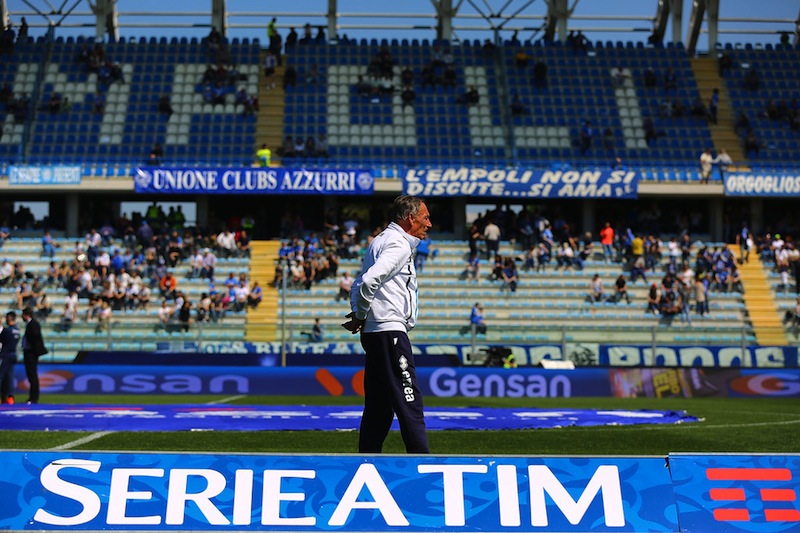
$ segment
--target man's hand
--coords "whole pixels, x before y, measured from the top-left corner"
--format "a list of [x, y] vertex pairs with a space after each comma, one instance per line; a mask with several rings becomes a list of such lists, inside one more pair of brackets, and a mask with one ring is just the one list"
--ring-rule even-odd
[[342, 324], [342, 326], [353, 334], [360, 333], [364, 326], [365, 320], [356, 318], [353, 312], [346, 314], [346, 318], [350, 319], [349, 321]]

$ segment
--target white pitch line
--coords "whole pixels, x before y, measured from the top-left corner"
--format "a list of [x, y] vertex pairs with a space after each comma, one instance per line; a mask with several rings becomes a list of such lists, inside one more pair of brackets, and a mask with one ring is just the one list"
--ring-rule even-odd
[[87, 436], [52, 448], [47, 451], [57, 451], [70, 449], [87, 443], [110, 434], [115, 433], [114, 431], [103, 431], [94, 433]]
[[224, 398], [218, 401], [213, 401], [207, 402], [207, 405], [211, 405], [227, 403], [233, 401], [246, 397], [246, 395], [236, 395], [230, 397]]
[[[794, 420], [775, 422], [749, 423], [739, 424], [705, 425], [701, 423], [694, 422], [690, 422], [675, 424], [642, 424], [620, 425], [619, 428], [628, 428], [640, 430], [653, 430], [655, 431], [680, 428], [689, 430], [712, 429], [723, 429], [753, 427], [759, 427], [785, 425], [800, 425], [800, 419]], [[571, 431], [593, 431], [598, 426], [576, 426], [568, 428]]]

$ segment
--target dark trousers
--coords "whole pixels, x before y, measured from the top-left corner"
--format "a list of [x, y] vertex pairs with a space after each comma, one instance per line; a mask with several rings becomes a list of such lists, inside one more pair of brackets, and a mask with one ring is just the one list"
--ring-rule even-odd
[[359, 433], [359, 453], [380, 453], [395, 414], [398, 420], [402, 437], [408, 453], [429, 453], [428, 443], [423, 411], [423, 400], [417, 380], [410, 340], [405, 332], [391, 331], [392, 332], [365, 333], [361, 335], [361, 342], [366, 354], [364, 378], [365, 404]]
[[14, 397], [14, 372], [16, 361], [16, 354], [0, 354], [0, 399], [3, 403], [10, 397]]
[[33, 352], [26, 350], [24, 353], [24, 361], [27, 378], [29, 382], [29, 396], [28, 401], [32, 403], [39, 403], [40, 387], [38, 373], [38, 357]]

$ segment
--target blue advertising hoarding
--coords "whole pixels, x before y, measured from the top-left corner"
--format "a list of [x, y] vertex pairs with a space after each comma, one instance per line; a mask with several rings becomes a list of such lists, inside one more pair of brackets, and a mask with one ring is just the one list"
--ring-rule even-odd
[[795, 197], [800, 195], [800, 175], [783, 173], [765, 174], [741, 173], [729, 173], [724, 180], [724, 195], [729, 196], [766, 197], [771, 196]]
[[662, 458], [528, 458], [524, 457], [350, 456], [171, 454], [142, 453], [4, 452], [0, 456], [5, 498], [0, 499], [0, 528], [19, 530], [90, 530], [353, 531], [440, 531], [677, 532], [677, 520], [673, 498], [659, 497], [671, 493], [670, 480]]
[[680, 518], [681, 531], [690, 532], [742, 533], [793, 532], [800, 530], [800, 511], [797, 506], [800, 483], [800, 455], [733, 455], [680, 454], [670, 456], [669, 461], [676, 501]]
[[475, 167], [449, 167], [432, 169], [407, 169], [403, 177], [403, 190], [405, 194], [433, 197], [471, 196], [476, 197], [529, 198], [581, 198], [632, 199], [637, 198], [640, 173], [626, 170], [562, 170], [494, 169]]
[[[800, 398], [800, 369], [775, 369], [631, 368], [580, 368], [573, 370], [550, 370], [538, 368], [420, 367], [416, 369], [420, 387], [425, 396], [446, 397], [472, 397], [549, 398], [598, 396], [603, 397], [663, 397], [722, 396]], [[40, 380], [43, 393], [64, 394], [171, 394], [182, 395], [205, 394], [249, 394], [346, 396], [363, 395], [363, 367], [315, 366], [280, 367], [240, 366], [151, 366], [48, 364], [40, 366]], [[16, 369], [17, 389], [27, 390], [24, 368], [20, 363]]]
[[191, 193], [214, 194], [318, 194], [341, 195], [371, 195], [374, 189], [374, 179], [370, 170], [362, 169], [314, 169], [292, 168], [246, 167], [235, 168], [231, 167], [208, 168], [196, 167], [154, 167], [136, 167], [134, 177], [135, 191], [140, 193], [179, 194]]
[[81, 166], [12, 166], [8, 168], [9, 185], [29, 186], [32, 185], [76, 185], [81, 183], [82, 179], [82, 171]]
[[[298, 367], [154, 366], [95, 365], [40, 365], [39, 375], [43, 393], [64, 394], [215, 394], [329, 395], [363, 395], [363, 367]], [[492, 368], [418, 367], [417, 374], [423, 394], [444, 397], [541, 397], [610, 396], [609, 370], [599, 368], [564, 371], [529, 368], [510, 369]], [[27, 387], [23, 365], [17, 365], [16, 371], [17, 387], [23, 389]]]

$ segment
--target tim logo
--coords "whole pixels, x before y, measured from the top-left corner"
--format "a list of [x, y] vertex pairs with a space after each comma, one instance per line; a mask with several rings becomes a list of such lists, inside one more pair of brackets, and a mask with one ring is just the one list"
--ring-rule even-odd
[[[711, 481], [727, 482], [728, 488], [712, 488], [709, 495], [711, 500], [718, 502], [737, 502], [740, 506], [733, 506], [723, 509], [714, 509], [714, 520], [721, 522], [748, 522], [752, 521], [750, 510], [756, 508], [751, 505], [755, 500], [760, 500], [766, 522], [800, 522], [800, 510], [787, 508], [797, 501], [797, 493], [794, 489], [758, 487], [762, 484], [767, 486], [776, 482], [788, 482], [792, 480], [791, 470], [782, 468], [708, 468], [706, 472], [707, 479]], [[738, 483], [742, 485], [741, 487], [730, 487]]]

